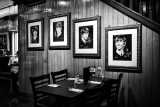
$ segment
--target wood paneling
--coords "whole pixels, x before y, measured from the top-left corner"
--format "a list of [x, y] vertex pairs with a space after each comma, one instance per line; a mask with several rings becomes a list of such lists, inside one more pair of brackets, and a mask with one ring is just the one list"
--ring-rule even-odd
[[[102, 2], [98, 0], [64, 0], [69, 3], [66, 5], [59, 4], [59, 0], [47, 0], [46, 3], [31, 7], [19, 6], [19, 45], [20, 57], [19, 55], [20, 61], [20, 91], [31, 94], [32, 92], [29, 80], [28, 78], [31, 76], [36, 76], [48, 73], [52, 71], [55, 72], [67, 68], [71, 76], [75, 76], [75, 75], [83, 73], [83, 68], [89, 66], [100, 66], [105, 67], [105, 27], [122, 26], [128, 25], [135, 24], [139, 23], [111, 7]], [[122, 82], [120, 89], [120, 93], [119, 100], [120, 107], [131, 107], [148, 106], [160, 105], [158, 101], [160, 97], [160, 86], [158, 85], [160, 82], [159, 76], [160, 78], [160, 55], [160, 34], [155, 32], [143, 25], [141, 30], [142, 34], [142, 73], [133, 73], [125, 72], [123, 77]], [[92, 59], [86, 58], [73, 58], [73, 20], [81, 18], [85, 18], [97, 16], [97, 15], [101, 16], [101, 59], [90, 58]], [[71, 31], [70, 35], [71, 37], [71, 46], [70, 50], [48, 50], [49, 25], [48, 16], [66, 13], [67, 12], [71, 12]], [[36, 19], [38, 18], [44, 18], [44, 51], [27, 51], [26, 28], [26, 21]], [[117, 78], [119, 73], [120, 72], [114, 72], [104, 71], [105, 77], [110, 78]], [[49, 12], [44, 12], [45, 9], [53, 9]]]

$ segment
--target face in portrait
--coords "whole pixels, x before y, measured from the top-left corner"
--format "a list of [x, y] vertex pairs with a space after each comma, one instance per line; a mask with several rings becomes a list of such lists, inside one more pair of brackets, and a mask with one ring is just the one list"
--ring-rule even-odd
[[114, 35], [113, 38], [113, 60], [124, 60], [131, 61], [132, 60], [132, 56], [131, 51], [132, 50], [131, 47], [132, 49], [131, 44], [132, 44], [131, 41], [131, 36], [133, 35], [129, 34], [127, 35]]
[[79, 49], [88, 48], [93, 48], [93, 25], [91, 26], [87, 26], [79, 27]]
[[39, 43], [39, 26], [32, 26], [31, 29], [31, 43]]
[[60, 22], [54, 22], [53, 25], [53, 33], [54, 31], [53, 36], [53, 42], [64, 41], [64, 35], [63, 31], [64, 27], [63, 28], [64, 23], [63, 25], [64, 22], [62, 21], [58, 21]]

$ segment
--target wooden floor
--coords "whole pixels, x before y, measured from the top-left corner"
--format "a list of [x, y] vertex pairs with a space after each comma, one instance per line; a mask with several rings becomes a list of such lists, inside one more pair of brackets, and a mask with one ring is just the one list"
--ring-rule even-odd
[[9, 85], [9, 81], [5, 80], [0, 80], [0, 107], [34, 107], [33, 104], [33, 98], [28, 96], [29, 95], [21, 94], [23, 93], [11, 94], [9, 92], [9, 87], [10, 89]]

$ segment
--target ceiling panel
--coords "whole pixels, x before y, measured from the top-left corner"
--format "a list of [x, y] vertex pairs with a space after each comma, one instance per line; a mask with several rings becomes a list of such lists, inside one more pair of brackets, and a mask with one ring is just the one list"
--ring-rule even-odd
[[13, 5], [13, 1], [9, 0], [0, 0], [0, 9], [10, 5]]

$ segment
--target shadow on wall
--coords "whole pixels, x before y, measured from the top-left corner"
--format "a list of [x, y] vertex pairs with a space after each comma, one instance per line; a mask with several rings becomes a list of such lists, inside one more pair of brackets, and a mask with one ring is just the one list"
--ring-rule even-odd
[[119, 102], [118, 100], [119, 104], [119, 107], [125, 107], [125, 103], [124, 92], [125, 89], [124, 86], [123, 86], [119, 95], [120, 95], [119, 98]]
[[119, 107], [125, 107], [126, 107], [126, 106], [125, 106], [127, 102], [127, 106], [128, 107], [139, 107], [139, 106], [134, 97], [132, 92], [131, 88], [129, 88], [128, 93], [128, 101], [129, 102], [126, 101], [125, 103], [124, 90], [125, 92], [125, 87], [122, 87], [119, 98]]
[[131, 88], [129, 88], [128, 93], [128, 100], [127, 107], [139, 107], [138, 103], [136, 101], [133, 95]]

